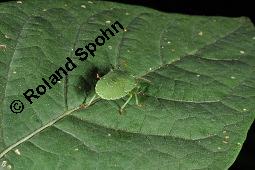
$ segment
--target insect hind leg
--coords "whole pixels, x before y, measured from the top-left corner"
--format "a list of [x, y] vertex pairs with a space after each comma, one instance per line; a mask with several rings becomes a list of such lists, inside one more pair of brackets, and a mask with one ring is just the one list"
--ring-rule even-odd
[[120, 111], [121, 114], [124, 110], [124, 109], [126, 106], [130, 101], [133, 96], [133, 94], [130, 94], [130, 96], [125, 103], [121, 106]]

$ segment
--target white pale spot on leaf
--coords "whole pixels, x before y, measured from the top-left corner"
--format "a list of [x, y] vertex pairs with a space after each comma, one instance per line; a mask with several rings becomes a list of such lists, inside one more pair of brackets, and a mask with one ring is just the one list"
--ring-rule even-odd
[[15, 153], [18, 155], [21, 155], [20, 151], [18, 150], [20, 149], [15, 149]]
[[203, 34], [203, 32], [201, 31], [197, 34], [200, 36], [204, 35]]
[[245, 52], [241, 50], [240, 53], [242, 54], [246, 53]]
[[22, 4], [22, 1], [17, 1], [18, 4]]
[[107, 24], [110, 24], [111, 22], [112, 21], [108, 20], [104, 22]]
[[81, 5], [81, 8], [86, 8], [86, 5]]

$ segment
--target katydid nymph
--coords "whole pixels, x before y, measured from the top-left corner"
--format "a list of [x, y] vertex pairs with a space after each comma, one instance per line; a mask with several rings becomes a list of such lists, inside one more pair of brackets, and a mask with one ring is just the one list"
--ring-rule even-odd
[[[124, 71], [117, 69], [116, 70], [112, 70], [104, 76], [99, 79], [95, 87], [95, 91], [98, 96], [103, 99], [108, 100], [115, 100], [120, 99], [128, 95], [129, 95], [129, 97], [126, 101], [120, 108], [120, 112], [121, 114], [128, 103], [129, 103], [133, 96], [135, 96], [136, 105], [140, 107], [139, 103], [137, 94], [138, 94], [140, 89], [140, 85], [138, 81], [136, 80], [140, 79], [145, 81], [150, 82], [149, 80], [142, 78], [137, 78], [130, 74], [125, 71]], [[96, 96], [92, 97], [95, 98], [95, 97]]]

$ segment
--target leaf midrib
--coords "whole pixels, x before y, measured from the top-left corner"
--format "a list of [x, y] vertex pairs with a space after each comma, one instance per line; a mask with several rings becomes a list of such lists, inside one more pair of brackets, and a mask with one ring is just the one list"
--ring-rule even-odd
[[81, 107], [78, 107], [74, 108], [70, 110], [65, 112], [55, 119], [54, 119], [43, 126], [39, 128], [30, 134], [21, 139], [15, 143], [11, 145], [2, 152], [0, 153], [0, 157], [1, 159], [4, 155], [17, 146], [26, 141], [32, 137], [39, 133], [43, 130], [50, 126], [51, 126], [61, 119], [75, 111], [79, 109]]

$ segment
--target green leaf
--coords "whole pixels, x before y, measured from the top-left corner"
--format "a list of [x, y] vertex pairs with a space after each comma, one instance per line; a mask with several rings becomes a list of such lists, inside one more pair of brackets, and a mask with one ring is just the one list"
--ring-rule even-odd
[[[255, 28], [247, 18], [206, 17], [164, 13], [147, 8], [103, 1], [35, 0], [0, 3], [0, 143], [0, 168], [25, 169], [138, 169], [227, 169], [235, 160], [246, 137], [247, 132], [255, 117]], [[147, 79], [152, 83], [138, 96], [142, 106], [136, 106], [133, 99], [126, 107], [124, 113], [120, 115], [118, 110], [128, 97], [114, 101], [96, 100], [92, 105], [78, 108], [93, 92], [96, 81], [96, 73], [103, 75], [116, 67], [130, 72], [138, 78]], [[68, 56], [77, 64], [76, 68], [51, 89], [31, 104], [24, 99], [23, 93], [28, 89], [34, 89], [42, 83], [42, 78], [46, 79], [57, 69], [65, 64]], [[98, 30], [110, 27], [109, 22], [119, 21], [126, 29], [107, 40], [103, 46], [97, 48], [95, 55], [82, 62], [74, 55], [74, 51], [95, 40], [97, 36], [102, 33]], [[21, 114], [11, 113], [10, 104], [15, 99], [23, 100], [25, 108]]]

